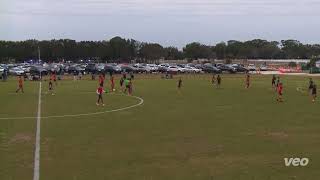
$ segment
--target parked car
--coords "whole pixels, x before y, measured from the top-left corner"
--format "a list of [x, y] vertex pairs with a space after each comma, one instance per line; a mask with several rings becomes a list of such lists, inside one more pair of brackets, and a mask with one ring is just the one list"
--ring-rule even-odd
[[237, 72], [235, 68], [230, 65], [220, 64], [218, 64], [217, 67], [219, 69], [222, 71], [228, 72], [231, 73], [236, 73]]
[[245, 73], [249, 72], [249, 70], [243, 66], [238, 64], [235, 64], [231, 65], [231, 66], [236, 69], [237, 72], [245, 72]]
[[253, 64], [249, 64], [247, 68], [248, 69], [250, 70], [248, 71], [256, 71], [256, 66]]
[[18, 67], [14, 67], [10, 69], [9, 70], [9, 74], [14, 75], [23, 75], [25, 72], [22, 68]]
[[120, 65], [122, 73], [123, 72], [131, 73], [131, 72], [135, 73], [139, 70], [131, 65]]
[[93, 63], [89, 63], [86, 67], [85, 70], [87, 73], [96, 73], [97, 71], [97, 65]]
[[46, 65], [44, 68], [49, 72], [60, 72], [63, 68], [61, 64], [48, 64], [50, 65]]
[[79, 73], [85, 74], [85, 69], [79, 66], [75, 65], [73, 66], [69, 66], [69, 68], [67, 70], [68, 74]]
[[158, 72], [162, 72], [161, 73], [167, 72], [167, 67], [170, 67], [166, 65], [159, 65], [158, 68]]
[[211, 64], [204, 64], [202, 67], [202, 71], [208, 73], [214, 73], [218, 74], [222, 73], [222, 71], [213, 65]]
[[179, 64], [176, 66], [178, 69], [179, 74], [180, 73], [184, 73], [188, 72], [188, 70], [185, 65], [181, 64]]
[[186, 71], [184, 72], [191, 73], [199, 73], [203, 70], [199, 69], [195, 68], [195, 67], [186, 66], [185, 69], [186, 67]]
[[268, 67], [265, 65], [261, 65], [260, 67], [260, 71], [268, 71]]
[[185, 66], [192, 67], [196, 68], [196, 64], [189, 63]]
[[48, 69], [47, 71], [44, 67], [40, 66], [31, 66], [29, 72], [31, 75], [41, 75], [39, 74], [43, 75], [47, 75], [48, 73]]
[[19, 67], [26, 73], [28, 73], [30, 71], [30, 67], [32, 67], [28, 65], [24, 65]]
[[96, 70], [98, 73], [103, 72], [105, 72], [105, 64], [99, 64], [97, 65], [96, 66]]
[[115, 64], [106, 64], [104, 67], [104, 71], [107, 73], [111, 73], [116, 74], [121, 73], [121, 68]]
[[198, 69], [203, 69], [204, 65], [202, 64], [196, 64], [194, 67]]
[[132, 66], [137, 69], [135, 70], [139, 73], [147, 73], [151, 72], [151, 68], [148, 67], [142, 64], [136, 64]]
[[150, 68], [151, 72], [157, 72], [158, 70], [158, 66], [155, 64], [147, 64], [146, 66]]
[[168, 67], [167, 68], [167, 72], [172, 73], [176, 73], [181, 72], [177, 66], [170, 66]]
[[4, 71], [4, 67], [0, 66], [0, 76], [1, 78]]

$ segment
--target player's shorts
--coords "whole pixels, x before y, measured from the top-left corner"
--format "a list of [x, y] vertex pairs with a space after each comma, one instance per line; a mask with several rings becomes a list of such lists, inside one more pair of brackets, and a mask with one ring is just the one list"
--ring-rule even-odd
[[100, 83], [100, 87], [101, 85], [103, 88], [104, 84], [105, 83]]
[[313, 86], [311, 84], [309, 87], [309, 90], [313, 89]]
[[275, 82], [272, 82], [272, 85], [275, 85]]
[[284, 94], [282, 92], [278, 92], [278, 95], [282, 96]]
[[130, 86], [131, 85], [126, 85], [126, 89], [127, 87], [129, 90]]
[[24, 86], [20, 84], [19, 83], [19, 88], [22, 88]]

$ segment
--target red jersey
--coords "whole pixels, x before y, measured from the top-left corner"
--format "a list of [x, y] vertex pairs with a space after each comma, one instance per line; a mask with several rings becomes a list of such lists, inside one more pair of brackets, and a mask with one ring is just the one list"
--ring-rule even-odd
[[111, 84], [114, 84], [114, 77], [111, 77]]
[[100, 84], [104, 83], [104, 77], [100, 75], [99, 78], [99, 82]]
[[104, 88], [100, 87], [97, 89], [97, 94], [101, 95], [103, 93], [103, 89]]
[[277, 91], [278, 89], [278, 93], [281, 94], [283, 90], [283, 86], [281, 85], [279, 85]]

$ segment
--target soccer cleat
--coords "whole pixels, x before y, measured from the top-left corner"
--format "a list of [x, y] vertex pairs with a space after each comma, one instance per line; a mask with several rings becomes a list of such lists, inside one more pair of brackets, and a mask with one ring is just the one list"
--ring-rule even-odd
[[99, 103], [96, 103], [97, 106], [99, 106]]

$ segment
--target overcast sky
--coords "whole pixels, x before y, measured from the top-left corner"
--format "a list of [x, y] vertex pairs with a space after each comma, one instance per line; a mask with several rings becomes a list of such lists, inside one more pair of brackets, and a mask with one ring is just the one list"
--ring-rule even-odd
[[68, 38], [78, 40], [105, 40], [115, 36], [121, 36], [127, 38], [131, 38], [142, 41], [157, 42], [165, 46], [172, 45], [181, 47], [190, 42], [196, 41], [207, 44], [215, 44], [221, 41], [233, 40], [247, 40], [258, 38], [270, 40], [297, 39], [305, 43], [320, 43], [320, 0], [315, 0], [0, 0], [0, 40], [51, 39]]

